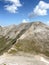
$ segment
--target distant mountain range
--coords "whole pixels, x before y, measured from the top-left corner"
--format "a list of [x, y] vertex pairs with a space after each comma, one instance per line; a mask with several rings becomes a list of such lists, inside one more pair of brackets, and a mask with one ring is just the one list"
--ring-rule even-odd
[[49, 26], [48, 26], [45, 24], [41, 22], [33, 22], [29, 23], [22, 23], [18, 25], [13, 25], [4, 27], [0, 26], [0, 54], [2, 54], [6, 52], [12, 54], [14, 54], [20, 51], [23, 52], [33, 53], [37, 53], [38, 54], [39, 53], [40, 55], [40, 53], [45, 55], [48, 56], [49, 56]]

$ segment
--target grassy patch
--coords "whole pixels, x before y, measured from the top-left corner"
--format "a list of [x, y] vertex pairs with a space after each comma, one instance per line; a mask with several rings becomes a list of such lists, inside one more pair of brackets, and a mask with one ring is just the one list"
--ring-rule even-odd
[[1, 37], [3, 38], [0, 38], [0, 54], [4, 54], [3, 53], [8, 51], [11, 47], [12, 45], [12, 41], [13, 43], [12, 39], [8, 39], [8, 41], [5, 37]]
[[[27, 52], [31, 53], [35, 52], [37, 54], [41, 53], [47, 55], [45, 56], [49, 56], [49, 52], [44, 50], [45, 49], [40, 46], [42, 45], [36, 44], [36, 41], [32, 40], [19, 40], [18, 43], [15, 44], [15, 48], [19, 51]], [[41, 50], [42, 50], [42, 51], [41, 52]]]
[[1, 39], [0, 37], [0, 49], [1, 49], [5, 46], [6, 42], [6, 40], [3, 36]]
[[49, 51], [45, 51], [44, 54], [49, 57]]
[[17, 44], [15, 44], [15, 48], [19, 51], [30, 52], [36, 51], [36, 53], [38, 53], [40, 49], [38, 48], [40, 47], [36, 47], [35, 42], [36, 41], [31, 40], [33, 41], [27, 40], [19, 40]]

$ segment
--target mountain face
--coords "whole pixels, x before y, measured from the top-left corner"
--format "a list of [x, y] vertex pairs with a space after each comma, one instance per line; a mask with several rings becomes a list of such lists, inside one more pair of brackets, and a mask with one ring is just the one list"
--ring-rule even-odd
[[17, 53], [19, 51], [32, 53], [36, 52], [37, 53], [46, 54], [44, 55], [49, 56], [49, 26], [48, 26], [45, 24], [41, 22], [32, 22], [30, 23], [22, 23], [18, 25], [13, 25], [5, 27], [1, 27], [0, 25], [0, 53], [2, 54], [6, 52], [11, 53]]

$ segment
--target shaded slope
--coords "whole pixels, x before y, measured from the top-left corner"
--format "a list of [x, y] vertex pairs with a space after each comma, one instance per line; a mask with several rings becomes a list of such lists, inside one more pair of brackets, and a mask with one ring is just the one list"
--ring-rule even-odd
[[[10, 31], [8, 31], [8, 33], [5, 36], [0, 36], [1, 38], [0, 38], [0, 54], [4, 53], [4, 52], [8, 51], [12, 47], [12, 45], [14, 45], [16, 43], [17, 40], [22, 34], [25, 33], [27, 29], [28, 29], [32, 24], [29, 24], [29, 27], [28, 28], [26, 28], [28, 25], [25, 25], [25, 27], [24, 28], [17, 31], [18, 30], [13, 28]], [[13, 38], [11, 38], [10, 34], [12, 34], [13, 36], [12, 36]], [[16, 34], [15, 31], [17, 31]], [[13, 35], [14, 32], [15, 34]], [[13, 31], [14, 30], [14, 31]], [[3, 35], [4, 35], [4, 34]], [[15, 35], [15, 36], [14, 36]], [[14, 37], [13, 36], [14, 36]]]

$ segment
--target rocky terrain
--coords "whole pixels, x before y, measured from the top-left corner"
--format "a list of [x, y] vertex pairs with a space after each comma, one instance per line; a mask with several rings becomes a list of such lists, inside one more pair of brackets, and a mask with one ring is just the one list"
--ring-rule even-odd
[[49, 60], [42, 56], [43, 55], [38, 55], [28, 54], [22, 53], [20, 54], [12, 55], [6, 54], [2, 55], [1, 57], [0, 55], [0, 65], [49, 65]]
[[[6, 65], [4, 64], [10, 65], [14, 64], [13, 65], [42, 65], [40, 64], [45, 65], [49, 65], [49, 26], [41, 22], [32, 22], [30, 23], [22, 23], [18, 25], [12, 25], [4, 27], [0, 26], [0, 53], [1, 57], [0, 55], [0, 61], [5, 61], [1, 63], [0, 64], [0, 65], [4, 65], [2, 64]], [[27, 55], [24, 56], [24, 53], [27, 53]], [[48, 61], [46, 60], [45, 55], [47, 57]], [[14, 60], [13, 62], [13, 58], [17, 58]], [[31, 54], [31, 55], [28, 56], [28, 54]], [[11, 64], [9, 63], [14, 62]], [[22, 54], [19, 53], [23, 52], [22, 53]], [[42, 56], [39, 55], [42, 54]], [[33, 55], [35, 56], [30, 56]], [[8, 55], [8, 59], [7, 57]], [[11, 56], [11, 60], [10, 58]], [[42, 57], [42, 61], [41, 59]], [[22, 59], [19, 59], [20, 58]], [[16, 63], [17, 61], [17, 64]], [[7, 64], [8, 63], [10, 64]]]

